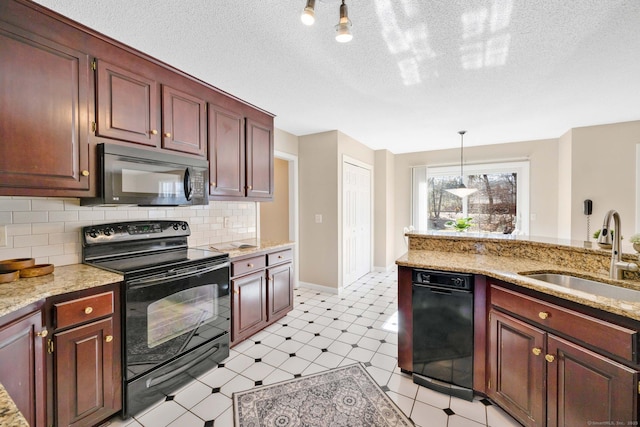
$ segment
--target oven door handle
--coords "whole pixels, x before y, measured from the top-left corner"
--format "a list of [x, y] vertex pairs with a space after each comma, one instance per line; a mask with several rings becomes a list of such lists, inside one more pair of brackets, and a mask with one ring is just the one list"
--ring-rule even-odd
[[149, 378], [146, 382], [146, 387], [149, 388], [153, 387], [161, 383], [171, 379], [196, 365], [213, 354], [220, 350], [220, 344], [217, 344], [211, 348], [213, 351], [210, 350], [199, 356], [195, 359], [177, 369], [174, 370], [166, 374], [155, 377]]
[[217, 270], [229, 267], [229, 262], [226, 262], [198, 270], [192, 270], [182, 273], [172, 275], [166, 274], [158, 275], [146, 278], [136, 279], [129, 281], [127, 285], [128, 289], [138, 289], [154, 285], [158, 283], [190, 276], [194, 276], [199, 274], [208, 273]]

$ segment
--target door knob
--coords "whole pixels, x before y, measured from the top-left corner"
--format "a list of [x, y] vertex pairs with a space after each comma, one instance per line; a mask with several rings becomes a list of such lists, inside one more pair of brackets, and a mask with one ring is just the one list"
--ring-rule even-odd
[[542, 350], [539, 348], [535, 347], [532, 349], [532, 353], [537, 356], [541, 354]]
[[171, 137], [171, 133], [167, 132], [165, 132], [164, 135], [165, 137], [169, 138]]
[[554, 361], [555, 359], [554, 355], [548, 354], [546, 355], [545, 356], [546, 361], [550, 363]]
[[107, 343], [112, 342], [113, 338], [113, 336], [111, 335], [107, 335], [105, 338], [105, 340]]
[[47, 329], [43, 329], [43, 330], [35, 334], [39, 337], [45, 338], [48, 334], [48, 330]]
[[90, 175], [90, 172], [87, 170], [82, 170], [81, 173], [82, 176], [86, 177]]
[[153, 135], [157, 135], [158, 133], [159, 132], [155, 129], [154, 129], [149, 132]]

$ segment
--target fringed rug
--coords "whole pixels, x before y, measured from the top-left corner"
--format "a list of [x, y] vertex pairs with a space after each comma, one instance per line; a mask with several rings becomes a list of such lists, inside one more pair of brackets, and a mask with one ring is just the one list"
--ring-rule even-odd
[[295, 426], [324, 427], [346, 426], [350, 427], [369, 426], [383, 427], [410, 426], [414, 425], [375, 382], [362, 365], [354, 364], [271, 385], [258, 387], [247, 391], [233, 393], [234, 419], [236, 427], [291, 427]]

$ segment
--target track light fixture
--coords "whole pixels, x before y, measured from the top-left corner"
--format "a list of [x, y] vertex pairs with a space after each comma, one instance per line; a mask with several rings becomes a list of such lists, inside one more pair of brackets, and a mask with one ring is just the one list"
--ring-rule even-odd
[[351, 33], [350, 28], [352, 24], [348, 17], [348, 10], [344, 0], [342, 0], [342, 3], [340, 7], [340, 17], [339, 22], [336, 26], [336, 41], [343, 43], [351, 41], [353, 37]]
[[[352, 24], [348, 16], [348, 9], [345, 0], [342, 0], [339, 11], [340, 13], [339, 23], [335, 26], [336, 32], [335, 40], [342, 43], [352, 41], [353, 36], [350, 30]], [[306, 0], [306, 6], [301, 15], [301, 21], [306, 25], [313, 25], [315, 21], [315, 0]]]
[[464, 184], [463, 161], [463, 136], [467, 132], [463, 130], [458, 132], [461, 137], [460, 162], [460, 174], [459, 181], [456, 187], [445, 190], [461, 198], [469, 196], [469, 195], [474, 193], [478, 190], [474, 188], [467, 188]]
[[315, 4], [315, 0], [307, 0], [306, 5], [301, 15], [301, 21], [306, 25], [313, 25], [315, 21], [315, 14], [314, 10]]

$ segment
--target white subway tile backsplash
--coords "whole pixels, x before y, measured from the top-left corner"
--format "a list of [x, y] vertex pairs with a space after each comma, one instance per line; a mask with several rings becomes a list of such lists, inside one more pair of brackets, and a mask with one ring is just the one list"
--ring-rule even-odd
[[12, 223], [16, 224], [23, 223], [48, 222], [48, 211], [40, 211], [36, 212], [28, 211], [14, 211], [13, 214]]
[[[7, 224], [8, 245], [0, 249], [0, 259], [35, 257], [37, 263], [52, 263], [59, 266], [81, 262], [82, 245], [80, 231], [82, 227], [99, 223], [154, 219], [177, 219], [189, 222], [192, 233], [188, 240], [190, 246], [204, 246], [225, 242], [256, 238], [257, 204], [253, 202], [223, 202], [213, 201], [207, 206], [183, 207], [170, 207], [106, 206], [94, 207], [80, 206], [79, 199], [63, 198], [33, 198], [0, 196], [0, 224]], [[223, 227], [223, 216], [231, 217], [228, 229]]]
[[63, 222], [78, 221], [79, 217], [79, 211], [55, 211], [49, 213], [49, 221], [54, 222]]
[[63, 199], [46, 199], [34, 198], [31, 202], [31, 211], [59, 211], [64, 210], [65, 204]]
[[27, 211], [31, 210], [31, 199], [13, 199], [10, 197], [2, 197], [2, 203], [0, 203], [0, 211]]

